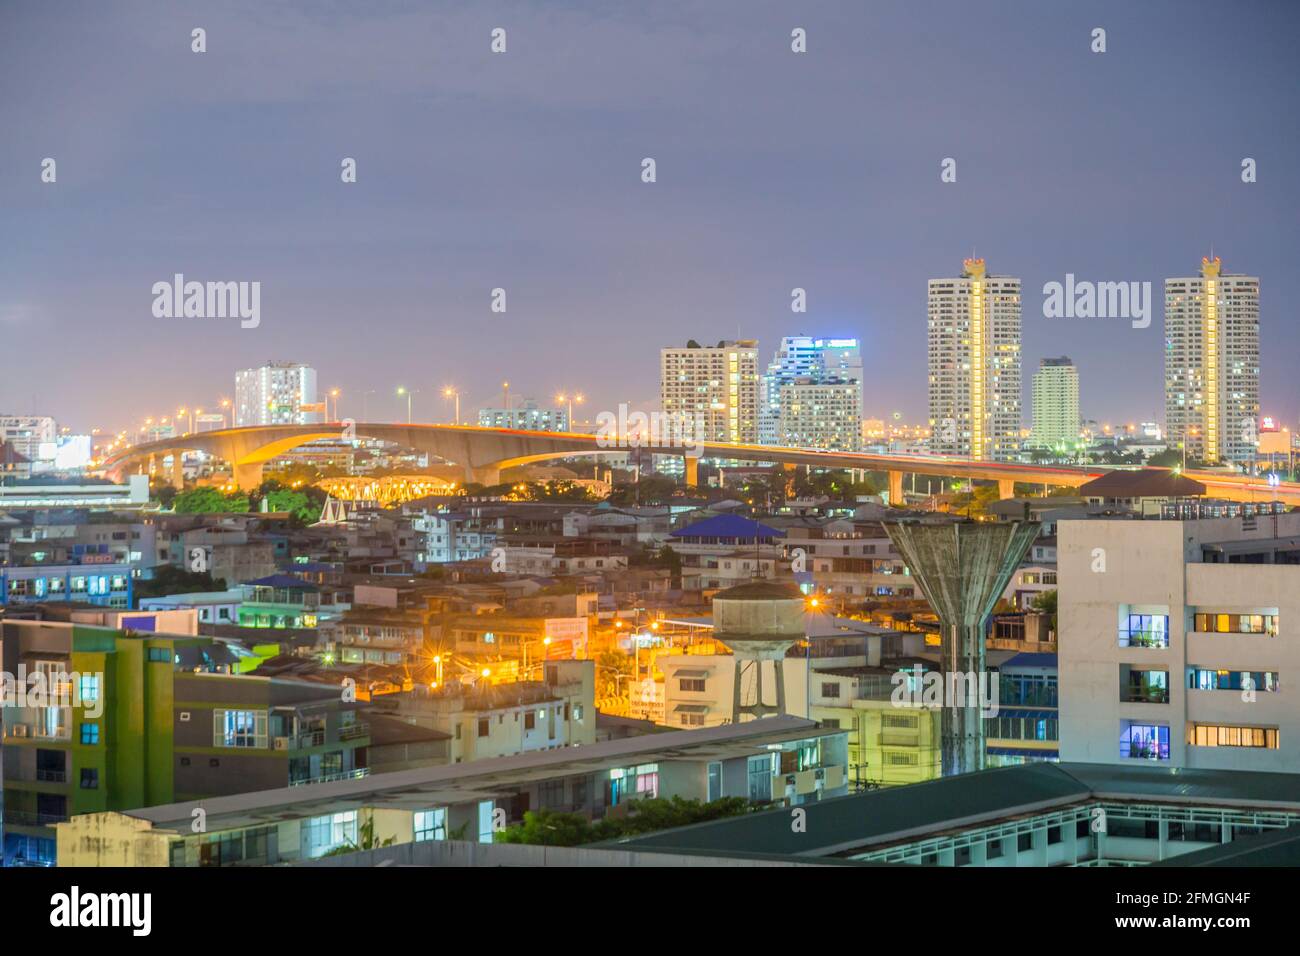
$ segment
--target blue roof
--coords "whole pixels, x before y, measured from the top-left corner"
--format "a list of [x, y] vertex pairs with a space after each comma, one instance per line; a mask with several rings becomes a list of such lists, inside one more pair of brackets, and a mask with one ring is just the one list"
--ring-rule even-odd
[[785, 532], [760, 523], [752, 519], [736, 515], [718, 515], [671, 532], [671, 536], [681, 538], [709, 537], [745, 539], [784, 537]]
[[1000, 665], [999, 669], [1004, 671], [1015, 667], [1038, 668], [1057, 668], [1058, 658], [1056, 654], [1048, 653], [1038, 653], [1022, 652], [1015, 655]]

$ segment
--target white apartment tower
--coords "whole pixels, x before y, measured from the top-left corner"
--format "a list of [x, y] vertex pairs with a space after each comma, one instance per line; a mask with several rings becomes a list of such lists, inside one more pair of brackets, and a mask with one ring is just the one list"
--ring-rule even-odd
[[758, 437], [759, 402], [758, 350], [756, 340], [722, 341], [713, 347], [700, 346], [692, 340], [683, 348], [666, 348], [661, 350], [661, 399], [663, 411], [669, 415], [687, 415], [695, 425], [694, 434], [708, 441], [755, 444]]
[[1033, 377], [1032, 392], [1032, 411], [1033, 419], [1031, 445], [1041, 448], [1056, 448], [1062, 445], [1071, 445], [1078, 440], [1080, 427], [1079, 404], [1079, 384], [1077, 368], [1068, 357], [1042, 359]]
[[[855, 338], [816, 338], [808, 336], [788, 336], [783, 338], [760, 383], [759, 441], [763, 444], [855, 450], [860, 446], [863, 369], [859, 341]], [[818, 420], [807, 419], [824, 409], [826, 413]], [[815, 444], [808, 444], [806, 438], [810, 433], [817, 436]], [[791, 423], [791, 415], [800, 420]]]
[[320, 412], [311, 406], [317, 406], [316, 389], [316, 369], [305, 365], [285, 362], [273, 362], [258, 368], [245, 369], [236, 373], [234, 418], [235, 426], [290, 424], [309, 424], [321, 420]]
[[966, 259], [961, 277], [929, 280], [928, 287], [928, 348], [930, 448], [932, 453], [998, 461], [1014, 460], [1019, 452], [1021, 419], [1021, 284], [1018, 278], [987, 275], [984, 259]]
[[1172, 448], [1186, 448], [1187, 458], [1208, 462], [1248, 462], [1255, 456], [1258, 439], [1259, 391], [1259, 278], [1221, 274], [1221, 258], [1202, 258], [1200, 276], [1165, 279], [1165, 323], [1166, 355], [1165, 378], [1166, 436]]

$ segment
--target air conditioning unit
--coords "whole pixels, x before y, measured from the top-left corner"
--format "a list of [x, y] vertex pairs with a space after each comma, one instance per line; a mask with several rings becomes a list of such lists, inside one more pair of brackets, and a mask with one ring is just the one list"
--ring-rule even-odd
[[15, 724], [12, 728], [12, 736], [16, 738], [26, 738], [30, 736], [30, 729], [29, 725], [23, 724]]
[[273, 749], [278, 751], [289, 750], [290, 738], [286, 737], [277, 737], [273, 739]]

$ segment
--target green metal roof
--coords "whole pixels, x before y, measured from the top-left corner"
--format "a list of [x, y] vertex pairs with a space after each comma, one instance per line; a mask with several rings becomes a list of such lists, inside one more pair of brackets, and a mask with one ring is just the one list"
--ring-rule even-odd
[[616, 841], [605, 845], [670, 850], [744, 851], [767, 854], [831, 855], [983, 825], [1012, 817], [1097, 799], [1121, 799], [1210, 806], [1284, 807], [1300, 811], [1300, 774], [1174, 769], [1145, 765], [1122, 765], [1036, 763], [982, 771], [928, 782], [867, 792], [806, 804], [802, 832], [795, 832], [791, 808], [780, 808]]

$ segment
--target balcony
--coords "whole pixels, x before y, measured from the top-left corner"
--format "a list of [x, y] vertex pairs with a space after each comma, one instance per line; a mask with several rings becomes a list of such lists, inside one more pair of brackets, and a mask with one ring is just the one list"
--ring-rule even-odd
[[68, 820], [67, 813], [42, 812], [32, 811], [11, 810], [7, 809], [4, 814], [5, 824], [21, 826], [48, 826]]
[[1152, 629], [1140, 629], [1120, 628], [1118, 632], [1118, 642], [1120, 647], [1151, 648], [1169, 648], [1169, 635], [1167, 631]]
[[67, 773], [63, 770], [37, 769], [35, 773], [37, 782], [45, 782], [62, 784], [67, 782]]
[[341, 727], [338, 733], [338, 738], [340, 742], [353, 740], [366, 737], [370, 732], [370, 728], [368, 724], [362, 723]]
[[361, 779], [370, 775], [370, 767], [349, 770], [289, 781], [289, 787], [310, 785], [344, 780]]

